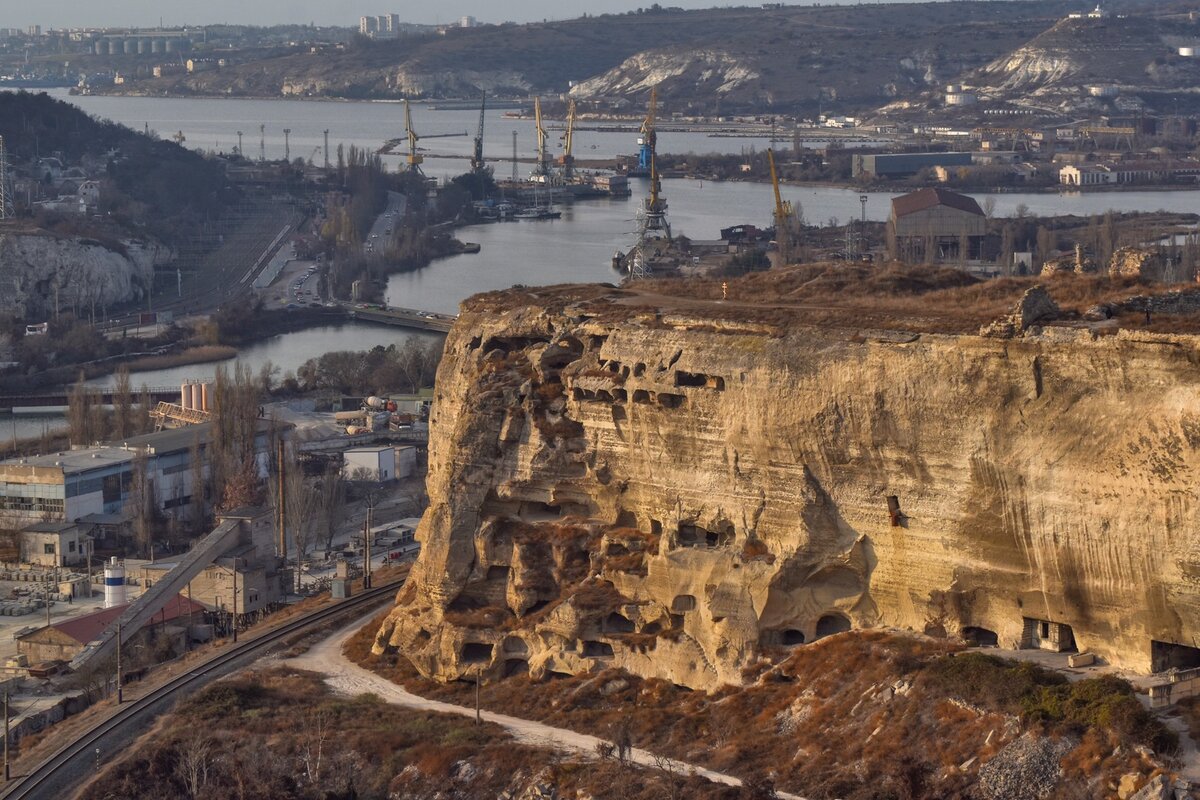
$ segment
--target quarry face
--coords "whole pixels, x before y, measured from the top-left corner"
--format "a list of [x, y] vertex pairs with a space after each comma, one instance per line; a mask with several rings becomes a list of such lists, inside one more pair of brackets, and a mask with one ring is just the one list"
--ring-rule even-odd
[[1122, 332], [1101, 337], [1084, 328], [1033, 327], [1011, 338], [863, 330], [803, 324], [803, 320], [745, 321], [718, 302], [673, 310], [639, 305], [619, 289], [581, 287], [485, 295], [468, 302], [447, 342], [431, 424], [428, 488], [431, 503], [418, 531], [423, 553], [374, 642], [376, 652], [400, 651], [424, 674], [440, 679], [578, 673], [611, 666], [697, 688], [742, 683], [742, 669], [766, 649], [797, 646], [845, 629], [888, 627], [1021, 647], [1089, 651], [1112, 663], [1142, 671], [1191, 664], [1200, 618], [1196, 488], [1200, 458], [1200, 337]]

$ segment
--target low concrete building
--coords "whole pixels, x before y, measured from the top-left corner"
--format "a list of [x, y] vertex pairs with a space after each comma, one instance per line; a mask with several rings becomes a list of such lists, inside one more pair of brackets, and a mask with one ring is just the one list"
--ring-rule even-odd
[[20, 556], [21, 563], [52, 567], [69, 567], [79, 565], [87, 566], [93, 550], [93, 538], [91, 534], [91, 526], [83, 523], [61, 522], [45, 522], [31, 525], [22, 529], [19, 536]]
[[[18, 653], [26, 656], [31, 664], [47, 661], [58, 660], [68, 661], [75, 657], [87, 644], [95, 639], [128, 608], [129, 604], [123, 604], [51, 624], [17, 638]], [[157, 613], [150, 624], [142, 628], [138, 635], [143, 641], [173, 629], [180, 633], [186, 632], [187, 626], [201, 622], [205, 608], [183, 596], [176, 596]]]
[[346, 450], [343, 455], [344, 463], [343, 469], [347, 477], [354, 480], [363, 480], [375, 482], [384, 482], [394, 480], [398, 477], [396, 469], [396, 447], [390, 446], [363, 447]]

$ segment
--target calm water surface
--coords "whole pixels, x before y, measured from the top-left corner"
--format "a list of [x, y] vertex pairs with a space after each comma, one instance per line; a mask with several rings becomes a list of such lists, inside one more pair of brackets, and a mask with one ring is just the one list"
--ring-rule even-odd
[[[586, 281], [613, 282], [619, 278], [609, 266], [613, 251], [633, 244], [638, 200], [646, 191], [646, 181], [633, 180], [633, 199], [586, 202], [563, 208], [562, 219], [477, 226], [461, 230], [458, 237], [482, 244], [482, 252], [443, 259], [420, 271], [391, 277], [386, 296], [390, 304], [441, 312], [455, 312], [461, 300], [477, 292], [513, 286]], [[140, 129], [145, 125], [165, 136], [181, 130], [189, 147], [225, 152], [236, 146], [236, 130], [243, 130], [246, 154], [258, 156], [258, 126], [265, 123], [267, 158], [283, 156], [283, 128], [291, 128], [291, 156], [322, 161], [323, 130], [329, 129], [331, 144], [342, 142], [374, 150], [386, 140], [403, 134], [402, 108], [396, 103], [97, 97], [70, 97], [62, 90], [55, 94], [95, 115]], [[696, 239], [716, 239], [721, 228], [738, 222], [769, 226], [774, 200], [769, 185], [672, 179], [662, 182], [674, 231]], [[1113, 193], [1003, 194], [993, 195], [996, 216], [1011, 216], [1022, 204], [1033, 215], [1072, 214], [1086, 216], [1108, 210], [1200, 212], [1200, 194], [1187, 191]], [[246, 348], [238, 358], [257, 370], [267, 359], [285, 371], [293, 371], [308, 358], [331, 349], [363, 349], [417, 335], [370, 325], [345, 325], [282, 335]], [[825, 187], [785, 187], [785, 197], [798, 204], [809, 223], [845, 222], [862, 214], [858, 191]], [[512, 130], [517, 130], [521, 155], [532, 155], [532, 122], [505, 118], [500, 110], [487, 112], [485, 151], [503, 157], [512, 155]], [[663, 151], [737, 153], [749, 147], [766, 148], [767, 140], [664, 133], [659, 137]], [[421, 104], [414, 109], [414, 125], [422, 135], [474, 131], [479, 115], [472, 111], [435, 111]], [[426, 160], [427, 174], [440, 177], [464, 173], [473, 140], [469, 137], [424, 139], [429, 151], [463, 157]], [[635, 151], [635, 134], [579, 132], [578, 157], [609, 157]], [[188, 378], [210, 377], [216, 365], [195, 365], [135, 375], [135, 384], [171, 385]], [[865, 209], [868, 220], [885, 221], [893, 193], [870, 193]], [[40, 433], [42, 421], [17, 422], [32, 436]], [[0, 435], [11, 435], [11, 420], [0, 420]], [[507, 177], [512, 167], [498, 163], [496, 172]], [[109, 386], [110, 378], [95, 383]]]

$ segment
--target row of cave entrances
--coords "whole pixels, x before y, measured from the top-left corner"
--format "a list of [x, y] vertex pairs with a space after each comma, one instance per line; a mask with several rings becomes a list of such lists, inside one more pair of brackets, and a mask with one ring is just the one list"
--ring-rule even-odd
[[[760, 639], [762, 645], [791, 647], [806, 644], [806, 637], [802, 630], [794, 628], [766, 630], [762, 632]], [[817, 621], [812, 642], [835, 634], [850, 631], [852, 627], [851, 621], [844, 615], [837, 613], [822, 615]]]

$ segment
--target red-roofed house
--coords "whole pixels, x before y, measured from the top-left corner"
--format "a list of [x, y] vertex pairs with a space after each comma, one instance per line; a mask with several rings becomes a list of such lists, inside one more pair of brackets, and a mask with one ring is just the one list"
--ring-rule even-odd
[[893, 199], [888, 233], [893, 257], [908, 263], [944, 263], [965, 265], [982, 261], [987, 228], [986, 214], [973, 198], [941, 188], [927, 188]]
[[[30, 663], [55, 660], [69, 661], [83, 649], [85, 645], [94, 640], [127, 609], [129, 604], [122, 604], [54, 623], [17, 638], [18, 652], [27, 656]], [[205, 607], [181, 595], [177, 595], [153, 616], [153, 622], [139, 631], [138, 636], [148, 638], [163, 633], [165, 628], [184, 628], [201, 620], [205, 611]]]

